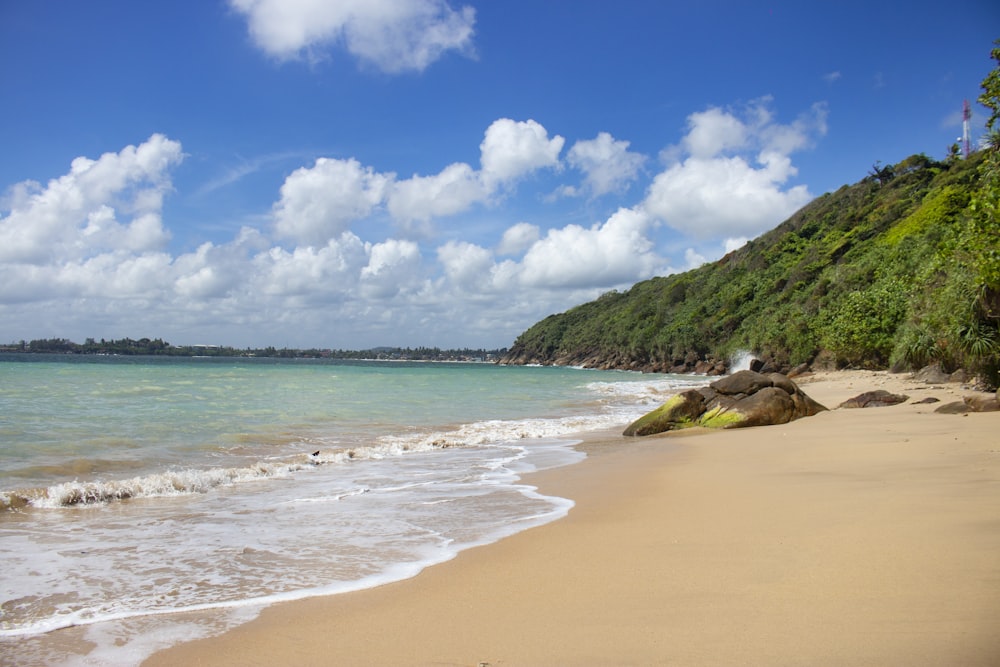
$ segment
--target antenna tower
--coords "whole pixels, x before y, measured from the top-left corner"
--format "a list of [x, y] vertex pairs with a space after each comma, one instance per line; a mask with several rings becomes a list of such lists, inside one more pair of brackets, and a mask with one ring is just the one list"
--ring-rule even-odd
[[970, 154], [970, 126], [971, 112], [969, 102], [966, 98], [963, 103], [963, 145], [964, 157], [968, 158]]

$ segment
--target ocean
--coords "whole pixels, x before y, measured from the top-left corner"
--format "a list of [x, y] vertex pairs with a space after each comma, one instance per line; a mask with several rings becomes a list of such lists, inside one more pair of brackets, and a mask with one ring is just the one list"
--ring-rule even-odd
[[278, 601], [357, 590], [409, 577], [462, 551], [565, 516], [573, 500], [544, 495], [521, 479], [525, 473], [578, 463], [585, 455], [573, 448], [580, 433], [623, 426], [683, 388], [705, 384], [706, 378], [550, 367], [511, 367], [492, 364], [270, 359], [0, 355], [0, 657], [3, 665], [134, 665], [157, 650], [181, 641], [216, 634], [254, 617], [262, 607]]

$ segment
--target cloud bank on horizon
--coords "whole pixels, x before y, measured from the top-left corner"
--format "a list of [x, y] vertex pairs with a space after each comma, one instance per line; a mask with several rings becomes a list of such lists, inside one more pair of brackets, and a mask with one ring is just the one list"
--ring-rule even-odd
[[[646, 278], [691, 268], [734, 248], [783, 221], [817, 194], [797, 180], [796, 156], [814, 149], [828, 132], [829, 104], [815, 100], [788, 123], [778, 120], [778, 100], [766, 95], [730, 106], [707, 104], [688, 110], [681, 138], [652, 155], [634, 150], [626, 130], [607, 128], [579, 137], [541, 117], [496, 117], [483, 128], [476, 163], [460, 159], [477, 151], [474, 142], [454, 156], [440, 155], [434, 171], [403, 175], [365, 154], [325, 154], [296, 165], [270, 194], [271, 205], [227, 236], [186, 249], [175, 247], [169, 200], [180, 195], [174, 179], [190, 159], [183, 137], [159, 132], [96, 156], [78, 156], [45, 183], [28, 179], [11, 185], [0, 204], [0, 328], [9, 337], [161, 336], [173, 342], [361, 348], [376, 345], [505, 346], [523, 329], [548, 314]], [[243, 19], [250, 44], [279, 67], [318, 68], [327, 58], [355, 58], [363, 76], [392, 77], [427, 70], [450, 55], [476, 63], [476, 10], [438, 0], [396, 0], [323, 3], [283, 0], [230, 0], [230, 9]], [[599, 203], [605, 213], [588, 222], [561, 222], [544, 209], [568, 201]], [[465, 217], [495, 221], [486, 231], [463, 227]], [[525, 199], [535, 203], [535, 218], [510, 204]], [[211, 187], [222, 187], [243, 177], [238, 174]]]

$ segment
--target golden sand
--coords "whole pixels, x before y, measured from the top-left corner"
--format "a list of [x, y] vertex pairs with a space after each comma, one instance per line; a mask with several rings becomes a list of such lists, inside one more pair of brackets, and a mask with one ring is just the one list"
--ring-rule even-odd
[[574, 499], [577, 504], [567, 518], [464, 553], [407, 581], [351, 594], [274, 605], [258, 618], [219, 637], [188, 643], [154, 655], [148, 665], [934, 665], [1000, 665], [1000, 413], [945, 415], [911, 401], [930, 395], [951, 402], [965, 393], [955, 384], [933, 388], [887, 373], [853, 372], [821, 375], [798, 381], [806, 393], [830, 408], [863, 391], [882, 388], [910, 394], [911, 402], [893, 407], [832, 411], [785, 425], [629, 440], [612, 433], [591, 437], [582, 445], [590, 456], [583, 463], [535, 475], [528, 480], [544, 492]]

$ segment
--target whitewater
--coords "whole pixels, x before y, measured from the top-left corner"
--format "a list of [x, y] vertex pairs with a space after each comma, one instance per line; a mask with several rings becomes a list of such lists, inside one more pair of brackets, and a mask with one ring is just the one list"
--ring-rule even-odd
[[411, 576], [462, 551], [565, 516], [573, 501], [544, 495], [521, 479], [526, 473], [575, 463], [585, 456], [573, 447], [579, 434], [624, 425], [681, 389], [706, 383], [705, 378], [546, 367], [510, 367], [481, 363], [362, 362], [318, 360], [148, 358], [11, 355], [0, 357], [0, 554], [6, 567], [0, 587], [0, 648], [4, 664], [131, 665], [172, 643], [218, 633], [254, 617], [262, 607], [278, 601], [364, 589]]

